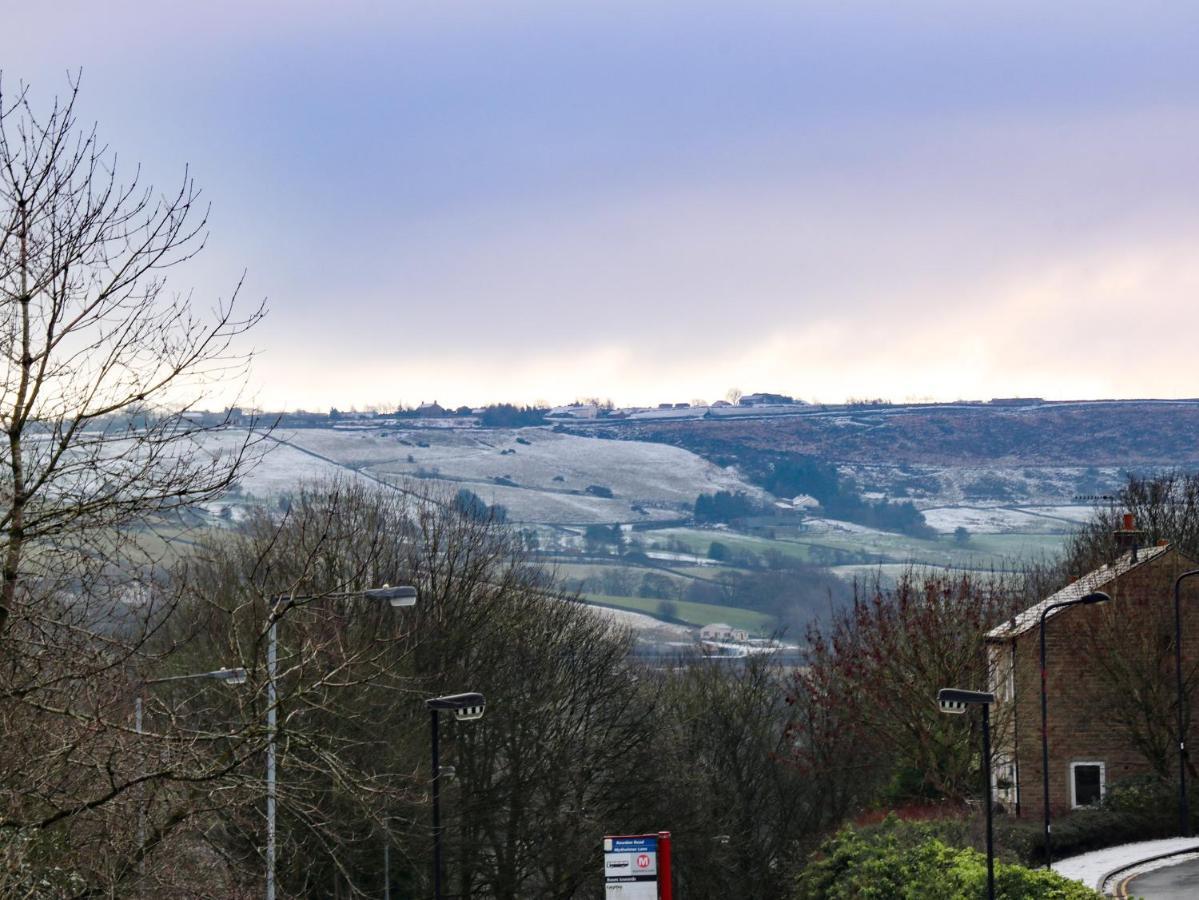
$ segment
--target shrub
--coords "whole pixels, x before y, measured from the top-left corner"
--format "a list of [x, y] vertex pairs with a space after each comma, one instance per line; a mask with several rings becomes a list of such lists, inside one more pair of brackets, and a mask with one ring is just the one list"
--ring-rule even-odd
[[729, 559], [731, 554], [728, 546], [719, 542], [714, 541], [710, 543], [707, 553], [707, 557], [712, 560], [719, 561], [724, 561]]
[[[1175, 787], [1150, 776], [1125, 780], [1112, 785], [1101, 806], [1077, 810], [1067, 815], [1054, 818], [1052, 832], [1054, 858], [1061, 858], [1134, 841], [1175, 836], [1178, 826]], [[1030, 865], [1043, 863], [1044, 858], [1042, 822], [1029, 820], [1001, 822], [996, 825], [996, 839], [1016, 857]]]
[[[798, 878], [795, 900], [857, 900], [861, 898], [895, 898], [899, 900], [973, 900], [986, 894], [986, 860], [984, 854], [969, 848], [952, 847], [935, 835], [934, 825], [902, 825], [892, 816], [881, 825], [869, 831], [845, 829], [824, 843], [812, 857]], [[1007, 900], [1099, 900], [1101, 895], [1081, 884], [1044, 870], [1031, 870], [1015, 864], [995, 862], [996, 897]]]

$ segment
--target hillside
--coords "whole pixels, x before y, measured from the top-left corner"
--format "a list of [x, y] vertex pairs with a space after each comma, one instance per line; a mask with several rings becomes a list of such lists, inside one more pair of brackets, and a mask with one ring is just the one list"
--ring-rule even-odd
[[590, 426], [590, 432], [603, 430], [618, 438], [666, 443], [685, 447], [720, 462], [734, 462], [748, 451], [788, 452], [851, 464], [1010, 465], [1085, 467], [1118, 467], [1199, 465], [1199, 400], [1174, 401], [1100, 401], [1089, 403], [1048, 403], [1014, 408], [986, 405], [952, 405], [816, 409], [806, 414], [748, 420], [696, 420], [640, 422]]

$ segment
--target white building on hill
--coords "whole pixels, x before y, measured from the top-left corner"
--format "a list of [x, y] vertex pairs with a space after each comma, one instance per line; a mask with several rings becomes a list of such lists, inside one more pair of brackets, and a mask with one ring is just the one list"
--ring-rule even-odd
[[701, 627], [699, 640], [708, 641], [718, 641], [743, 642], [748, 640], [748, 632], [742, 629], [736, 629], [726, 623], [714, 623]]

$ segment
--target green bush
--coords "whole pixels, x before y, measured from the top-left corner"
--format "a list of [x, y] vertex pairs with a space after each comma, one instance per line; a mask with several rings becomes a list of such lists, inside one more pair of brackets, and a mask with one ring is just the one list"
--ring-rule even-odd
[[[1129, 842], [1170, 837], [1178, 833], [1176, 788], [1151, 776], [1125, 780], [1113, 785], [1100, 806], [1078, 810], [1053, 818], [1052, 837], [1054, 857], [1058, 859]], [[1028, 865], [1040, 865], [1044, 862], [1043, 825], [1039, 819], [1007, 820], [996, 821], [996, 840], [1015, 857]]]
[[[901, 824], [892, 816], [870, 830], [845, 829], [824, 843], [810, 859], [798, 878], [795, 900], [909, 900], [975, 900], [986, 895], [986, 857], [974, 849], [951, 847], [934, 834], [939, 826]], [[996, 897], [1005, 900], [1099, 900], [1103, 896], [1081, 884], [1044, 870], [1031, 870], [1018, 865], [995, 862]]]

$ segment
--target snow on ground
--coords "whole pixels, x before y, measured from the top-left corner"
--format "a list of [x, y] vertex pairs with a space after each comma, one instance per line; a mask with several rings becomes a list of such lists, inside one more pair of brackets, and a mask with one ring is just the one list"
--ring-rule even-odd
[[884, 563], [882, 564], [852, 564], [829, 567], [832, 573], [847, 581], [857, 580], [872, 583], [876, 576], [881, 576], [884, 581], [894, 580], [913, 567], [907, 563]]
[[838, 520], [815, 517], [804, 518], [804, 524], [809, 532], [816, 533], [822, 533], [837, 532], [855, 534], [881, 534], [886, 535], [894, 533], [877, 530], [863, 525]]
[[574, 494], [483, 483], [446, 481], [434, 479], [434, 483], [451, 490], [466, 488], [474, 492], [489, 505], [500, 504], [506, 508], [509, 520], [519, 523], [558, 524], [589, 524], [677, 519], [681, 514], [680, 510], [643, 507], [644, 512], [633, 510], [634, 503], [627, 499], [608, 499], [585, 494]]
[[692, 554], [655, 550], [646, 551], [645, 555], [650, 558], [667, 561], [684, 562], [690, 565], [699, 566], [713, 566], [717, 565], [716, 561], [705, 557]]
[[1056, 506], [1024, 506], [1020, 509], [1031, 514], [1069, 520], [1071, 522], [1082, 522], [1090, 519], [1093, 512], [1093, 506], [1075, 505], [1058, 505]]
[[[339, 466], [322, 460], [293, 447], [266, 438], [253, 452], [253, 456], [262, 456], [252, 462], [245, 474], [238, 480], [243, 491], [258, 498], [271, 498], [295, 489], [299, 482], [329, 477], [345, 471]], [[200, 452], [212, 454], [222, 452], [234, 452], [245, 439], [245, 431], [231, 429], [204, 435]]]
[[838, 466], [839, 472], [855, 481], [864, 491], [883, 492], [892, 500], [912, 500], [919, 507], [956, 505], [989, 506], [1066, 505], [1078, 496], [1113, 493], [1123, 481], [1120, 470], [1112, 467], [1093, 468], [1064, 466], [986, 465], [907, 465], [844, 463]]
[[995, 507], [952, 506], [927, 508], [922, 510], [927, 523], [933, 528], [943, 533], [950, 533], [959, 527], [964, 527], [972, 532], [989, 533], [1042, 531], [1047, 529], [1060, 530], [1064, 523], [1056, 523], [1050, 519], [1034, 516], [1023, 510]]
[[[300, 480], [350, 470], [394, 482], [410, 477], [444, 483], [449, 489], [468, 488], [488, 502], [506, 506], [513, 521], [564, 524], [652, 521], [675, 518], [690, 512], [699, 492], [742, 491], [760, 500], [766, 494], [737, 476], [683, 449], [655, 443], [610, 440], [555, 433], [549, 429], [417, 429], [353, 430], [325, 428], [280, 430], [273, 435], [281, 442], [243, 482], [244, 489], [260, 497], [292, 490]], [[585, 493], [593, 485], [612, 490], [611, 499]], [[211, 438], [216, 443], [233, 441], [243, 432], [231, 431]]]
[[[1108, 873], [1156, 856], [1193, 849], [1199, 852], [1199, 839], [1189, 838], [1171, 838], [1160, 840], [1138, 842], [1108, 848], [1063, 859], [1053, 864], [1053, 869], [1065, 877], [1082, 882], [1097, 890], [1103, 890], [1101, 882]], [[1163, 865], [1179, 862], [1179, 857], [1161, 861]]]
[[640, 631], [657, 631], [678, 638], [690, 637], [692, 629], [686, 626], [667, 623], [648, 615], [632, 611], [593, 605], [589, 605], [590, 609], [620, 625]]

